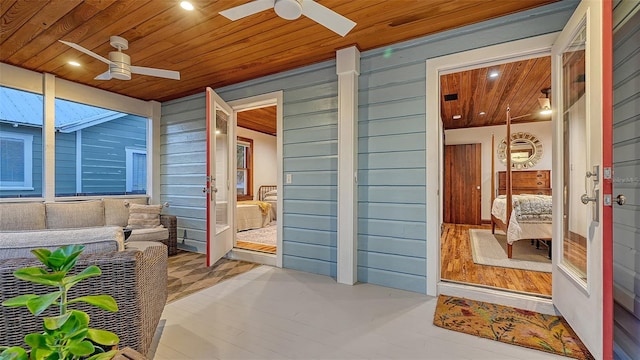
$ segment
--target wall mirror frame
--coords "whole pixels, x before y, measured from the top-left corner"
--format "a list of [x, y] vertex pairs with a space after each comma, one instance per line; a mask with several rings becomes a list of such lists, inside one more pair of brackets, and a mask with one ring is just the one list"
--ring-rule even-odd
[[[541, 159], [543, 152], [542, 142], [534, 135], [527, 132], [516, 132], [511, 134], [511, 163], [512, 169], [520, 170], [521, 169], [529, 169], [536, 165]], [[498, 146], [497, 153], [499, 161], [506, 166], [506, 138], [503, 138]]]

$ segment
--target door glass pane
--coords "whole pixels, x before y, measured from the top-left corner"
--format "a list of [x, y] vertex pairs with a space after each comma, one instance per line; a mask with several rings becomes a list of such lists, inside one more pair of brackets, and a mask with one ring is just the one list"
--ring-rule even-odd
[[223, 230], [229, 226], [229, 215], [228, 211], [229, 193], [229, 177], [228, 173], [229, 165], [229, 144], [228, 123], [229, 115], [220, 109], [216, 109], [216, 150], [215, 154], [216, 158], [216, 186], [217, 190], [216, 197], [216, 229]]
[[563, 173], [564, 177], [563, 208], [563, 231], [562, 262], [586, 283], [587, 275], [587, 248], [588, 229], [591, 222], [594, 209], [594, 201], [588, 201], [585, 205], [582, 200], [584, 194], [588, 197], [594, 197], [594, 178], [586, 175], [588, 171], [592, 171], [587, 159], [588, 150], [587, 145], [588, 141], [585, 93], [586, 78], [585, 51], [586, 27], [582, 27], [562, 56], [563, 68], [562, 72], [563, 132], [564, 156]]

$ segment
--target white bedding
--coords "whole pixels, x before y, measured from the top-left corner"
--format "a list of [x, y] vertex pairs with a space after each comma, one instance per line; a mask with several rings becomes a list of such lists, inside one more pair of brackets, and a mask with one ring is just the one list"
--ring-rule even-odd
[[[518, 240], [525, 239], [551, 239], [552, 235], [552, 225], [551, 221], [544, 221], [532, 222], [518, 221], [515, 205], [511, 213], [507, 231], [507, 242], [510, 244]], [[499, 219], [504, 223], [506, 223], [506, 199], [504, 196], [500, 196], [494, 200], [492, 207], [492, 215]], [[513, 201], [516, 202], [518, 197], [523, 195], [513, 195]], [[531, 195], [532, 196], [536, 196], [540, 197], [540, 195]], [[548, 200], [550, 201], [550, 196]]]
[[252, 204], [237, 204], [236, 215], [236, 230], [239, 231], [262, 228], [268, 225], [271, 221], [271, 213], [270, 209], [265, 215], [258, 205]]

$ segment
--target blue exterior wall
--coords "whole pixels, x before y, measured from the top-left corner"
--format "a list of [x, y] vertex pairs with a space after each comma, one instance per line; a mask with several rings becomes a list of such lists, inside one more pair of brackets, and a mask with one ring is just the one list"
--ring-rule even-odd
[[[362, 53], [359, 83], [358, 156], [359, 164], [358, 281], [425, 293], [426, 287], [426, 275], [426, 171], [438, 171], [437, 166], [426, 165], [426, 82], [426, 59], [472, 49], [549, 33], [561, 30], [578, 2], [565, 1], [525, 12], [383, 48]], [[322, 63], [215, 90], [226, 100], [230, 101], [279, 90], [284, 92], [283, 145], [283, 173], [292, 175], [292, 184], [283, 184], [283, 267], [332, 276], [336, 275], [337, 151], [337, 77], [335, 73], [335, 60]], [[204, 150], [200, 145], [204, 138], [204, 95], [195, 96], [164, 103], [162, 109], [163, 141], [161, 145], [163, 172], [161, 201], [176, 200], [177, 189], [185, 187], [179, 182], [193, 174], [188, 170], [178, 177], [167, 169], [187, 165], [174, 152], [179, 143], [189, 148], [190, 157], [204, 163]], [[180, 196], [190, 211], [189, 221], [201, 225], [205, 215], [204, 208], [197, 206], [202, 200]], [[196, 249], [204, 249], [204, 237], [184, 242]], [[199, 191], [204, 183], [204, 164], [193, 175], [199, 178]], [[187, 134], [195, 140], [189, 143], [176, 141]], [[179, 211], [172, 205], [181, 225]]]

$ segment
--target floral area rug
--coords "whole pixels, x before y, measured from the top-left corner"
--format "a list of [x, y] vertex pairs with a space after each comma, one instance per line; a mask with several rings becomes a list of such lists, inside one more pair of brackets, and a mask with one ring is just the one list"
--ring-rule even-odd
[[584, 345], [562, 317], [543, 314], [531, 311], [450, 296], [440, 295], [434, 317], [434, 325], [444, 328], [494, 340], [578, 359], [594, 359]]

